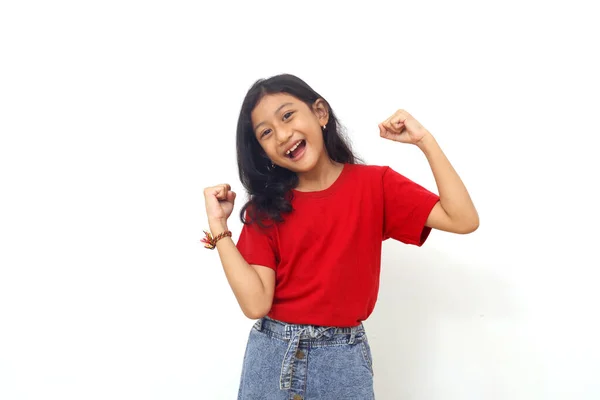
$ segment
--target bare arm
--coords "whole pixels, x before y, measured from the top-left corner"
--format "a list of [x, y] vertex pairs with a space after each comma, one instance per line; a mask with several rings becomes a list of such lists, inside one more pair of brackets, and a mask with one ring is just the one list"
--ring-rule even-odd
[[464, 184], [433, 136], [429, 134], [424, 137], [417, 145], [424, 153], [431, 167], [437, 186], [440, 198], [440, 202], [435, 205], [426, 221], [426, 225], [433, 228], [455, 233], [467, 234], [476, 230], [479, 225], [479, 218], [476, 209]]
[[432, 170], [439, 192], [440, 200], [433, 208], [426, 222], [427, 227], [455, 233], [467, 234], [475, 231], [479, 225], [479, 216], [467, 190], [461, 179], [430, 132], [406, 111], [401, 109], [385, 121], [379, 124], [380, 136], [387, 139], [403, 143], [410, 143], [418, 146], [426, 156]]
[[[248, 264], [243, 257], [235, 245], [231, 238], [227, 237], [218, 241], [216, 246], [226, 277], [233, 292], [245, 316], [251, 319], [259, 319], [266, 315], [269, 311], [272, 305], [275, 283], [275, 271], [269, 267]], [[211, 232], [214, 236], [226, 230], [228, 226], [217, 221], [209, 224]]]
[[[226, 237], [217, 241], [216, 246], [226, 277], [243, 312], [249, 319], [259, 319], [268, 313], [272, 305], [275, 283], [275, 272], [269, 267], [248, 264], [239, 251], [231, 238]], [[228, 184], [222, 184], [213, 187], [209, 187], [204, 190], [209, 226], [211, 233], [214, 237], [228, 230], [226, 221], [232, 212], [236, 195]]]

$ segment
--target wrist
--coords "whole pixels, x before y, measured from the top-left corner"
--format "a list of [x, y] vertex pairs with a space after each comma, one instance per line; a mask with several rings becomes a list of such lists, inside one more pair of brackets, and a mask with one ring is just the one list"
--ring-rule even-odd
[[224, 231], [223, 231], [219, 234], [214, 235], [210, 232], [204, 231], [205, 235], [205, 238], [201, 239], [201, 242], [204, 243], [204, 247], [210, 249], [215, 249], [217, 245], [218, 242], [222, 239], [228, 237], [232, 238], [232, 234], [230, 230], [226, 230]]
[[435, 140], [432, 134], [428, 132], [420, 141], [416, 143], [417, 147], [419, 147], [419, 149], [425, 153], [430, 149], [436, 144]]
[[228, 230], [227, 221], [225, 220], [220, 219], [210, 220], [209, 218], [209, 228], [211, 232], [212, 235], [215, 236], [219, 234]]

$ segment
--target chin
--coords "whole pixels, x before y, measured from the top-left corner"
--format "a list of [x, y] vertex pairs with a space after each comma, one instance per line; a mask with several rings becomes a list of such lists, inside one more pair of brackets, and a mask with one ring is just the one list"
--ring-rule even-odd
[[311, 171], [316, 165], [316, 163], [310, 163], [299, 165], [289, 165], [289, 163], [287, 163], [282, 167], [296, 173], [303, 173]]
[[314, 164], [308, 165], [304, 165], [301, 167], [296, 167], [290, 170], [294, 171], [292, 172], [300, 173], [304, 173], [309, 172], [315, 168], [316, 164], [315, 162]]

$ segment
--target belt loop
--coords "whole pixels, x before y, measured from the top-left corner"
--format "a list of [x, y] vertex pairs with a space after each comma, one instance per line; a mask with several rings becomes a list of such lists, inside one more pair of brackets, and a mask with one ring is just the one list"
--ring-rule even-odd
[[262, 330], [263, 318], [258, 319], [254, 326], [258, 331], [261, 331]]
[[351, 334], [349, 342], [349, 344], [354, 344], [356, 333], [357, 328], [353, 327], [351, 329]]

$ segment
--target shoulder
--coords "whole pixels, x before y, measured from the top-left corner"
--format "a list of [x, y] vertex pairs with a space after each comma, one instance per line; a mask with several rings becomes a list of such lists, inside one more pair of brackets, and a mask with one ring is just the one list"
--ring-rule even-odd
[[377, 179], [381, 180], [386, 173], [391, 169], [390, 167], [385, 165], [363, 164], [349, 164], [349, 172], [356, 177], [360, 178]]
[[404, 188], [415, 183], [405, 175], [400, 173], [388, 165], [375, 165], [353, 164], [349, 172], [350, 179], [353, 183], [360, 182], [367, 184], [370, 188], [382, 188], [390, 186], [400, 185]]

